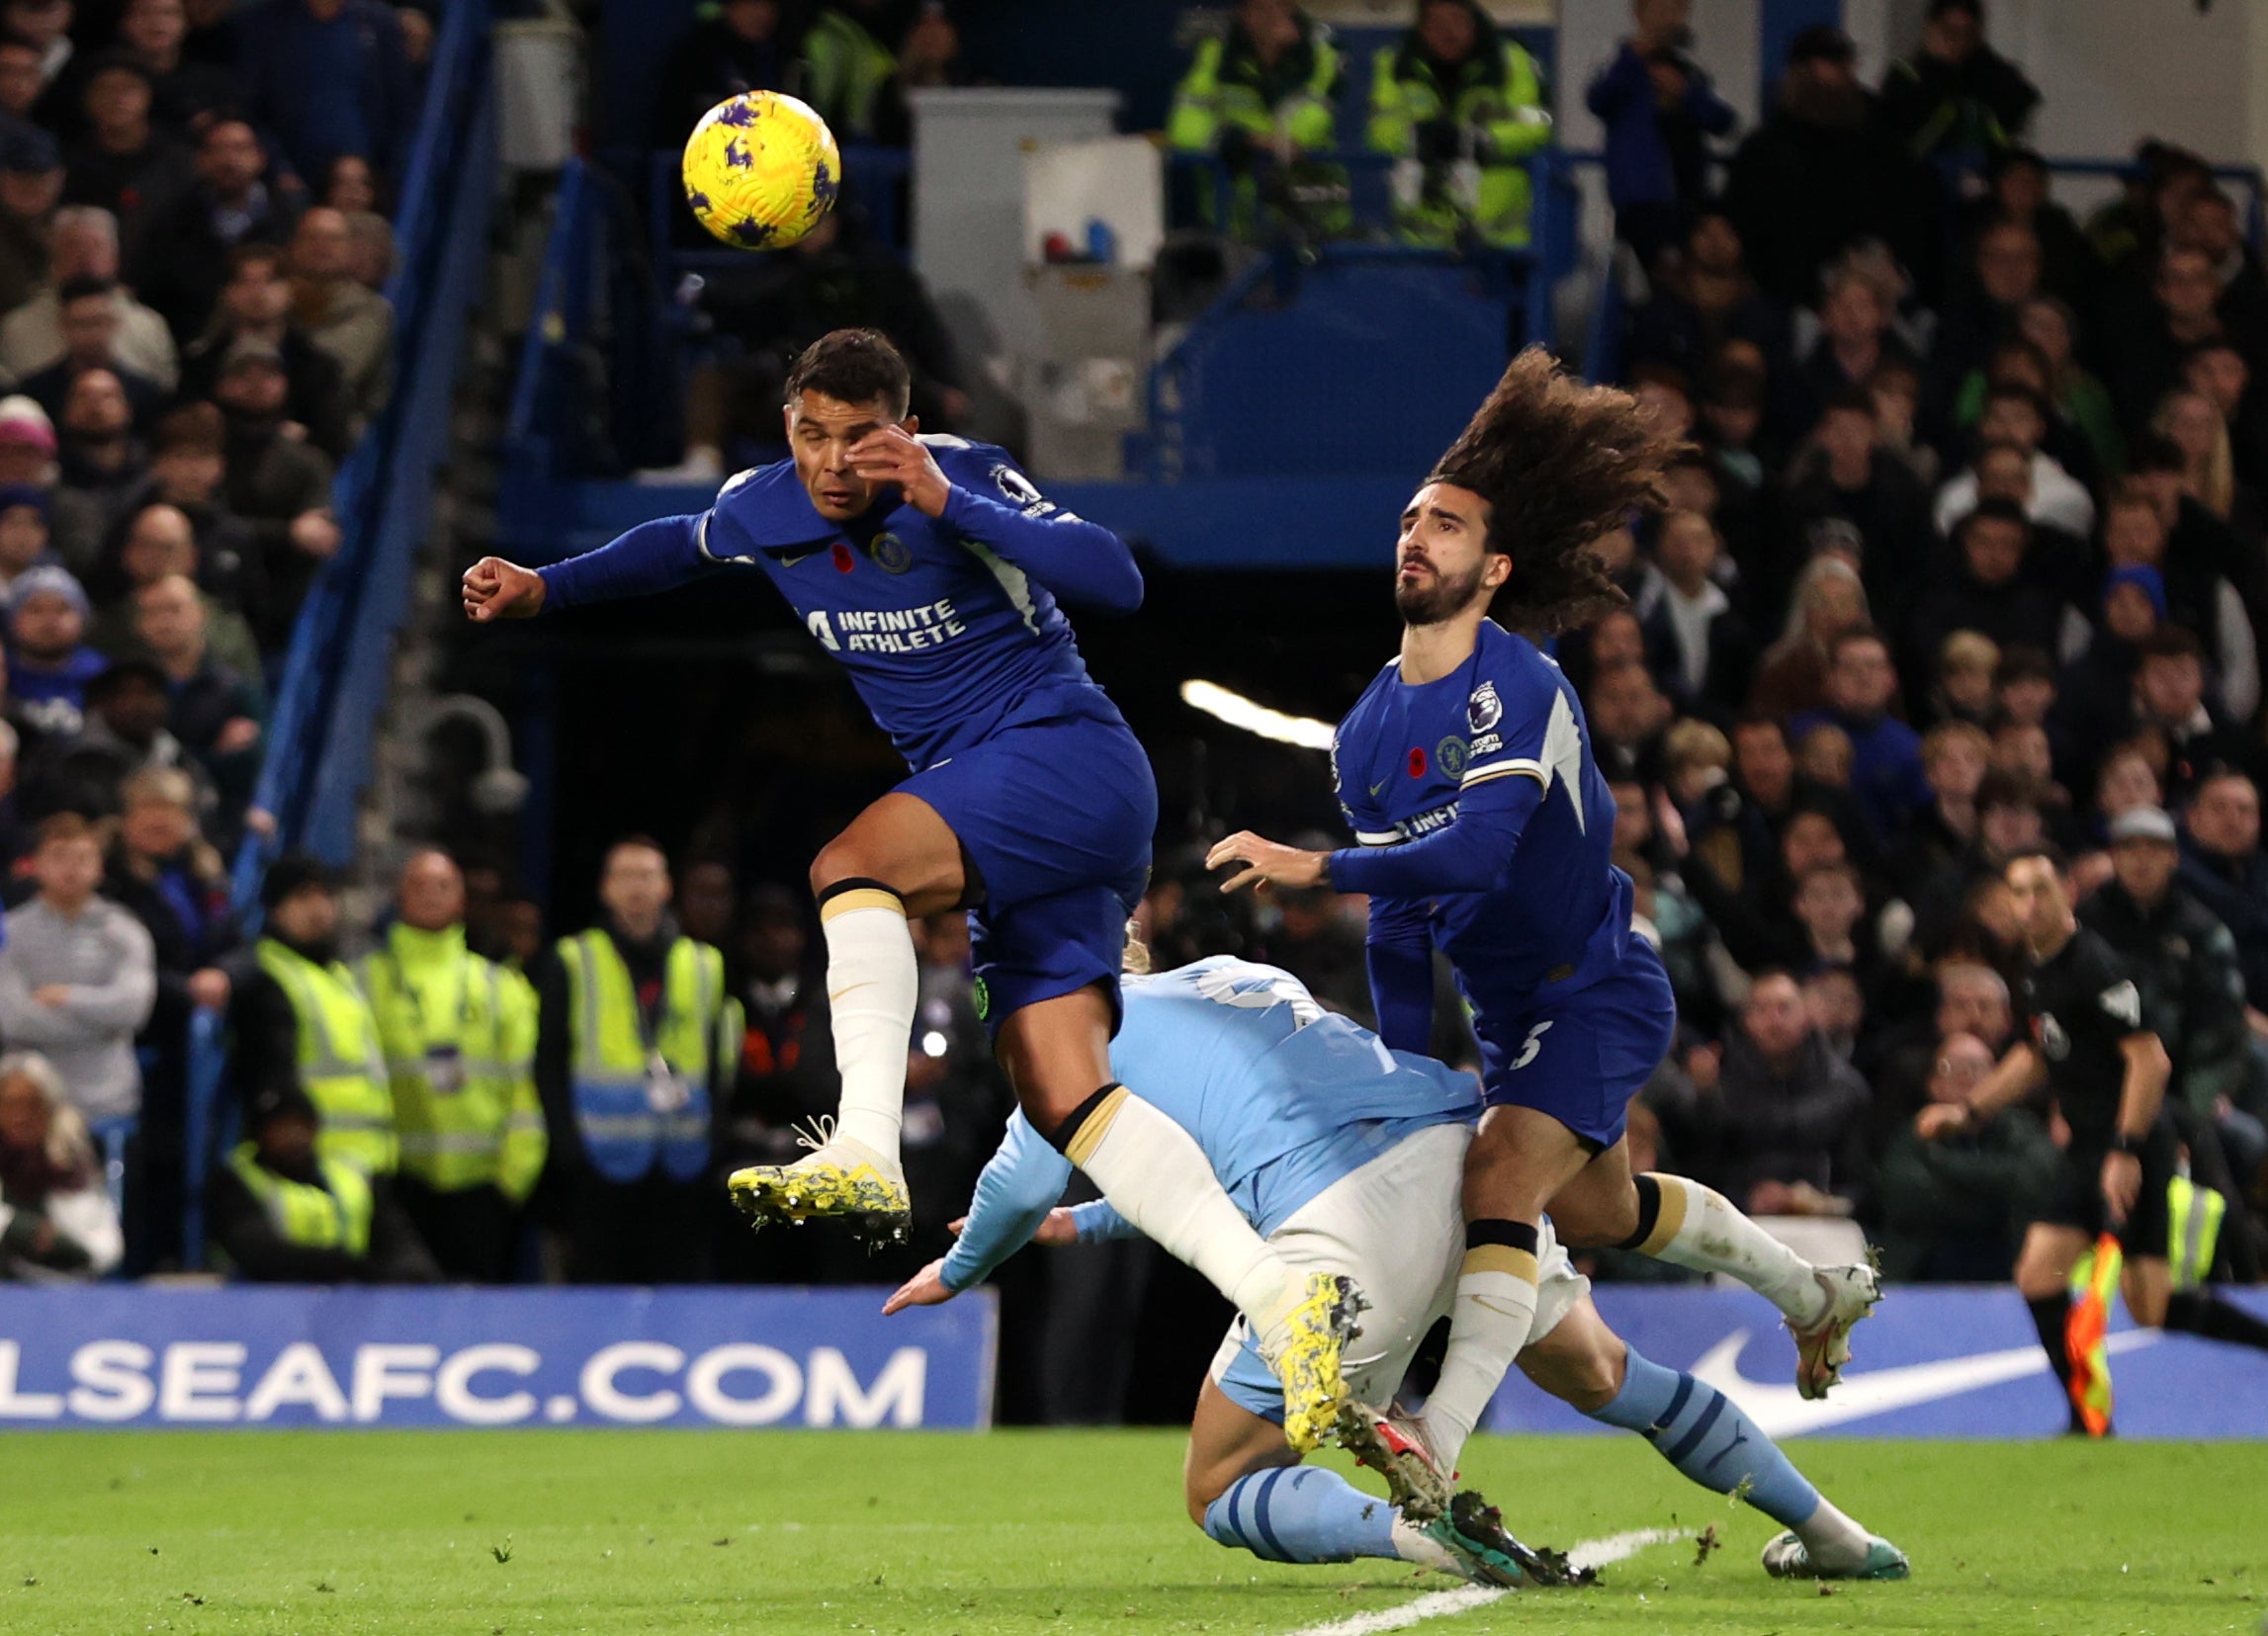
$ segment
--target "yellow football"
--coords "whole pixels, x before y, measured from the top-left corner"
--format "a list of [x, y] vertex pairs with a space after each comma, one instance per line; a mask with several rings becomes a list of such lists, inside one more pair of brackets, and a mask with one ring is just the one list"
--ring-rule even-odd
[[688, 204], [705, 228], [725, 243], [747, 249], [781, 248], [799, 241], [830, 210], [840, 189], [840, 155], [832, 131], [812, 108], [791, 96], [758, 90], [732, 97], [706, 113], [689, 137], [682, 154], [681, 173]]

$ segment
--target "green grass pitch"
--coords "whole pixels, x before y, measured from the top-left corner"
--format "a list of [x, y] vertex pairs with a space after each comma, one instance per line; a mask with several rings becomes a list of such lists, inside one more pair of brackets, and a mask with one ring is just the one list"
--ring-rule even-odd
[[[457, 1632], [472, 1636], [743, 1632], [779, 1636], [929, 1636], [1084, 1632], [1275, 1636], [1401, 1605], [1451, 1583], [1376, 1562], [1318, 1568], [1273, 1567], [1212, 1545], [1182, 1518], [1178, 1498], [1179, 1437], [1164, 1432], [920, 1434], [612, 1432], [52, 1433], [0, 1437], [0, 1631], [18, 1634]], [[1968, 1444], [1831, 1440], [1793, 1444], [1800, 1465], [1849, 1510], [1910, 1551], [1911, 1583], [1820, 1589], [1767, 1581], [1755, 1561], [1770, 1524], [1684, 1482], [1636, 1439], [1478, 1439], [1466, 1469], [1529, 1540], [1566, 1545], [1639, 1528], [1715, 1529], [1723, 1546], [1699, 1564], [1693, 1538], [1652, 1547], [1610, 1569], [1603, 1589], [1522, 1593], [1414, 1626], [1431, 1636], [1532, 1631], [1564, 1636], [2005, 1632], [2081, 1636], [2256, 1636], [2268, 1611], [2268, 1451], [2256, 1444]]]

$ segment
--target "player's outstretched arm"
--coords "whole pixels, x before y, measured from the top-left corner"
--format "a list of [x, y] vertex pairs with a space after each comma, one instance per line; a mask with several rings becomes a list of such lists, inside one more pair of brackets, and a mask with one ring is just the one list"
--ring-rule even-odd
[[909, 503], [1012, 563], [1061, 598], [1109, 613], [1130, 613], [1140, 608], [1143, 582], [1128, 547], [1111, 530], [1069, 514], [1047, 502], [1020, 472], [1002, 461], [990, 477], [997, 494], [950, 479], [928, 447], [900, 427], [885, 427], [867, 435], [851, 452], [852, 465], [862, 475], [899, 485]]
[[708, 514], [662, 518], [641, 524], [594, 551], [532, 571], [495, 558], [483, 559], [467, 571], [463, 584], [466, 613], [476, 621], [532, 617], [537, 613], [660, 592], [708, 574], [723, 566], [702, 550], [702, 537]]
[[938, 1272], [945, 1288], [958, 1293], [982, 1281], [1037, 1234], [1070, 1182], [1073, 1166], [1064, 1156], [1039, 1136], [1020, 1111], [1010, 1116], [1003, 1142], [978, 1178], [969, 1214]]

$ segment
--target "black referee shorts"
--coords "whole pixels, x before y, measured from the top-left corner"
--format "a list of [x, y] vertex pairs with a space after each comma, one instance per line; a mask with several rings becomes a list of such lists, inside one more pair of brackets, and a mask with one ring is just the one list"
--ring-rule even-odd
[[[2108, 1148], [2073, 1148], [2052, 1168], [2045, 1168], [2018, 1206], [2021, 1221], [2073, 1228], [2093, 1239], [2110, 1227], [2101, 1188], [2101, 1170]], [[2123, 1227], [2115, 1230], [2126, 1254], [2131, 1257], [2167, 1257], [2169, 1241], [2168, 1185], [2177, 1170], [2179, 1141], [2169, 1121], [2161, 1117], [2153, 1126], [2140, 1151], [2141, 1176], [2137, 1197]]]

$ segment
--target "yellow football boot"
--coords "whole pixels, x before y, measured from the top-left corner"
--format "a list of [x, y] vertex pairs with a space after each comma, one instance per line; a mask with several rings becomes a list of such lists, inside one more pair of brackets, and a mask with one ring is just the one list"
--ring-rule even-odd
[[849, 1137], [832, 1134], [830, 1121], [822, 1124], [819, 1141], [801, 1138], [815, 1151], [792, 1164], [747, 1166], [733, 1173], [727, 1182], [734, 1202], [758, 1229], [778, 1220], [798, 1225], [814, 1218], [843, 1219], [872, 1250], [908, 1239], [911, 1222], [910, 1196], [899, 1163]]
[[1302, 1454], [1314, 1450], [1336, 1426], [1349, 1396], [1342, 1370], [1342, 1350], [1356, 1333], [1356, 1319], [1366, 1303], [1350, 1277], [1312, 1272], [1306, 1278], [1304, 1298], [1275, 1324], [1262, 1342], [1263, 1356], [1276, 1375], [1283, 1391], [1285, 1436], [1291, 1447]]

